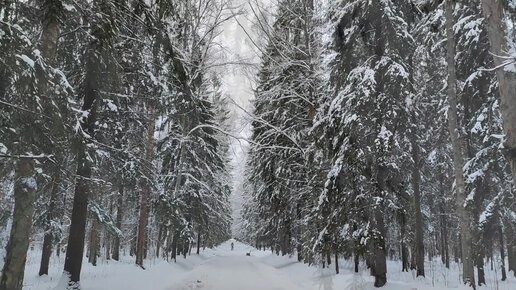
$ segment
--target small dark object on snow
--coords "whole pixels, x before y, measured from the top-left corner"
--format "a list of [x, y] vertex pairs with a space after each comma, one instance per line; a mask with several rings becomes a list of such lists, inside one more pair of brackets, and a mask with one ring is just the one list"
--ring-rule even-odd
[[245, 256], [251, 256], [250, 252], [249, 252], [245, 254], [247, 255]]

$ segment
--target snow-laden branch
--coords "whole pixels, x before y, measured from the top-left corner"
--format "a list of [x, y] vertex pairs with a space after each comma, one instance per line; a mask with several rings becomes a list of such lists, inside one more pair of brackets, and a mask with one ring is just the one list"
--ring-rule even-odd
[[33, 114], [39, 115], [49, 119], [51, 119], [52, 118], [48, 116], [41, 113], [30, 110], [16, 105], [10, 103], [6, 101], [4, 101], [0, 99], [0, 104], [11, 107], [18, 110]]
[[[298, 144], [292, 137], [282, 130], [259, 117], [252, 114], [242, 107], [236, 102], [231, 98], [230, 98], [234, 105], [251, 117], [253, 121], [256, 121], [266, 126], [271, 128], [287, 138], [288, 139], [294, 144], [296, 148], [280, 146], [272, 146], [268, 148], [271, 148], [286, 149], [300, 151], [303, 155], [305, 152], [303, 148], [303, 147]], [[262, 145], [254, 142], [248, 141], [251, 144], [260, 146], [262, 148], [266, 148]]]
[[53, 157], [55, 155], [47, 155], [43, 154], [35, 155], [14, 155], [4, 154], [0, 154], [0, 158], [4, 158], [21, 159], [49, 159]]
[[263, 149], [280, 149], [291, 150], [300, 151], [301, 153], [305, 153], [304, 152], [296, 143], [297, 148], [294, 147], [278, 146], [277, 145], [271, 146], [264, 145], [253, 141], [247, 138], [240, 136], [234, 135], [233, 133], [226, 131], [219, 127], [214, 125], [204, 124], [202, 124], [195, 127], [191, 130], [189, 131], [185, 137], [187, 137], [198, 129], [209, 128], [216, 130], [223, 134], [240, 141], [244, 141], [248, 142], [248, 143], [259, 147]]
[[499, 69], [505, 68], [511, 65], [515, 65], [516, 63], [516, 53], [511, 55], [504, 56], [498, 55], [495, 54], [490, 52], [490, 53], [493, 57], [502, 59], [505, 61], [500, 64], [492, 68], [483, 69], [481, 68], [477, 70], [481, 71], [485, 71], [490, 72], [495, 71]]

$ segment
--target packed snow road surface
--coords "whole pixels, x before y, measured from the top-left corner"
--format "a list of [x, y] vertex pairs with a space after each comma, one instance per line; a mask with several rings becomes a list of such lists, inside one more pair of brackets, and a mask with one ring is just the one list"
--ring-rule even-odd
[[[236, 242], [234, 251], [224, 251], [224, 247], [230, 249], [230, 243], [225, 243], [220, 247], [222, 251], [218, 251], [218, 255], [211, 258], [191, 272], [185, 280], [185, 284], [177, 287], [173, 287], [168, 290], [189, 290], [193, 289], [212, 290], [301, 290], [308, 289], [294, 282], [295, 277], [290, 277], [276, 268], [262, 263], [258, 257], [253, 256], [252, 248]], [[245, 256], [249, 251], [252, 256]]]
[[215, 257], [192, 272], [186, 280], [186, 285], [171, 288], [170, 290], [188, 290], [192, 289], [215, 290], [265, 290], [296, 290], [305, 289], [301, 285], [297, 285], [277, 269], [259, 262], [255, 257], [237, 256], [228, 256], [226, 257]]

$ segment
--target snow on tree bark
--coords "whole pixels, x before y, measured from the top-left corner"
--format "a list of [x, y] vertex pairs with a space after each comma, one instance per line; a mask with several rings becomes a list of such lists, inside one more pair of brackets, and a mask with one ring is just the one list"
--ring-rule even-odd
[[[78, 136], [76, 141], [77, 159], [77, 167], [76, 180], [71, 219], [64, 268], [64, 272], [65, 278], [69, 280], [69, 287], [73, 289], [81, 287], [79, 283], [83, 260], [88, 210], [88, 205], [91, 187], [92, 168], [94, 164], [92, 148], [94, 147], [95, 130], [97, 114], [97, 108], [99, 100], [99, 92], [102, 82], [101, 76], [102, 72], [102, 51], [107, 48], [115, 30], [109, 25], [115, 25], [116, 23], [105, 23], [106, 19], [98, 18], [96, 23], [92, 23], [91, 33], [94, 37], [89, 44], [89, 48], [86, 54], [85, 66], [86, 73], [84, 80], [83, 103], [81, 109], [83, 113], [79, 120]], [[93, 9], [99, 10], [106, 5], [105, 0], [98, 0], [93, 2]], [[108, 34], [104, 29], [111, 29]], [[96, 17], [102, 16], [97, 13]]]
[[453, 30], [453, 11], [455, 4], [455, 0], [446, 0], [445, 8], [446, 22], [447, 48], [447, 58], [448, 77], [447, 81], [448, 105], [448, 119], [449, 129], [453, 151], [456, 199], [456, 209], [460, 225], [461, 240], [463, 271], [462, 281], [470, 286], [475, 287], [474, 270], [471, 249], [471, 219], [467, 209], [468, 201], [466, 197], [465, 185], [463, 169], [464, 164], [463, 153], [463, 146], [459, 134], [458, 121], [456, 84], [457, 82], [455, 64], [455, 42]]
[[22, 290], [27, 252], [29, 245], [32, 226], [32, 218], [34, 210], [34, 201], [37, 189], [36, 174], [34, 166], [34, 160], [27, 158], [21, 158], [16, 163], [16, 178], [14, 190], [15, 204], [13, 214], [13, 220], [9, 240], [7, 245], [4, 264], [0, 278], [0, 290]]
[[500, 109], [503, 119], [503, 124], [505, 136], [504, 139], [504, 153], [509, 162], [512, 172], [513, 182], [516, 182], [516, 53], [514, 46], [511, 49], [508, 43], [508, 34], [504, 19], [508, 16], [504, 15], [503, 0], [482, 0], [482, 5], [486, 23], [487, 30], [493, 56], [500, 95]]

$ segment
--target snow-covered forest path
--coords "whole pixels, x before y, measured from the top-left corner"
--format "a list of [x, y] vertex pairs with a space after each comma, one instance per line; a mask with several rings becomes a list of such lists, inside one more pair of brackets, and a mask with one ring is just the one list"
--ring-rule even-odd
[[[98, 266], [93, 266], [84, 260], [81, 281], [81, 290], [328, 290], [351, 289], [371, 290], [378, 289], [373, 286], [374, 280], [363, 267], [360, 274], [353, 274], [353, 262], [340, 259], [341, 273], [336, 276], [333, 267], [324, 269], [297, 262], [296, 257], [280, 256], [273, 254], [270, 250], [262, 251], [235, 241], [235, 249], [231, 252], [231, 240], [213, 249], [205, 249], [198, 255], [194, 251], [185, 259], [179, 256], [176, 263], [159, 259], [146, 260], [146, 271], [134, 265], [134, 258], [127, 255], [121, 256], [121, 262], [100, 260]], [[459, 282], [459, 269], [457, 264], [452, 264], [450, 269], [446, 269], [437, 261], [433, 263], [428, 261], [426, 265], [431, 270], [427, 279], [415, 278], [414, 273], [402, 272], [399, 261], [389, 261], [391, 279], [382, 290], [438, 290], [451, 288], [459, 290], [470, 290]], [[61, 277], [64, 257], [53, 256], [49, 276], [38, 277], [39, 251], [30, 251], [23, 290], [64, 290], [65, 287], [56, 286]], [[490, 279], [496, 276], [492, 269], [486, 267], [488, 289], [515, 290], [516, 281], [510, 274], [507, 281], [496, 283]], [[252, 256], [245, 256], [249, 251]]]
[[[123, 254], [120, 262], [100, 259], [97, 266], [93, 266], [84, 259], [83, 264], [83, 269], [81, 277], [81, 290], [302, 290], [335, 289], [330, 286], [334, 281], [334, 275], [329, 275], [320, 269], [297, 262], [296, 257], [280, 256], [273, 254], [270, 250], [262, 251], [248, 245], [234, 241], [235, 247], [232, 252], [230, 240], [213, 249], [203, 249], [199, 255], [195, 254], [195, 247], [186, 259], [178, 255], [176, 262], [159, 259], [146, 260], [146, 271], [134, 265], [134, 258]], [[52, 256], [51, 268], [48, 276], [38, 277], [39, 252], [31, 250], [26, 269], [26, 277], [23, 290], [64, 290], [65, 288], [60, 282], [63, 264], [63, 257]], [[350, 273], [339, 278], [346, 286], [350, 277]], [[250, 256], [245, 255], [250, 252]]]
[[[232, 252], [230, 242], [226, 242], [218, 248], [217, 254], [189, 273], [188, 278], [184, 279], [184, 284], [177, 287], [173, 287], [168, 290], [189, 290], [193, 289], [214, 290], [260, 290], [264, 289], [271, 290], [305, 290], [304, 286], [299, 284], [294, 281], [295, 277], [290, 276], [275, 267], [265, 264], [257, 257], [252, 254], [257, 250], [239, 242], [235, 242], [235, 248]], [[251, 252], [251, 256], [246, 256], [247, 252]]]

